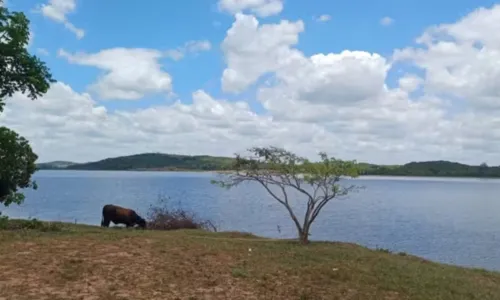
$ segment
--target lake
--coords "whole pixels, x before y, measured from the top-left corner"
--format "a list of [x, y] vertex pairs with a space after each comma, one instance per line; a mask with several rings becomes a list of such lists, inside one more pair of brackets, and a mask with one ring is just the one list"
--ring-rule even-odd
[[[390, 177], [362, 177], [348, 181], [365, 188], [347, 197], [330, 202], [322, 211], [312, 228], [310, 240], [323, 240], [353, 242], [372, 248], [378, 247], [407, 253], [450, 264], [500, 270], [500, 190], [500, 180], [486, 179], [416, 178]], [[25, 203], [20, 206], [13, 205], [2, 209], [3, 213], [14, 218], [35, 218], [46, 220], [64, 221], [100, 225], [102, 205], [111, 203], [135, 209], [140, 214], [145, 216], [150, 204], [154, 204], [160, 196], [169, 196], [173, 201], [205, 218], [213, 220], [221, 230], [244, 231], [267, 237], [286, 238], [296, 237], [296, 231], [284, 208], [276, 202], [259, 186], [250, 184], [227, 190], [211, 184], [210, 180], [216, 177], [215, 173], [179, 172], [59, 171], [42, 170], [33, 175], [39, 186], [38, 191], [27, 190]], [[304, 202], [294, 202], [300, 211]]]

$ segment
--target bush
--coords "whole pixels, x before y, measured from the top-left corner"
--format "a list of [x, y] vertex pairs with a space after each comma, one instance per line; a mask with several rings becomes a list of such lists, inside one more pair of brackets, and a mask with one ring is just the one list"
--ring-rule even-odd
[[156, 205], [150, 205], [150, 207], [147, 216], [147, 228], [153, 230], [166, 230], [189, 229], [199, 229], [216, 232], [218, 230], [210, 220], [205, 220], [198, 217], [195, 213], [186, 211], [179, 206], [175, 208], [170, 207], [170, 198], [166, 197], [159, 197], [158, 201]]
[[35, 230], [45, 232], [61, 231], [63, 227], [62, 224], [53, 222], [46, 222], [40, 221], [36, 219], [23, 220], [17, 219], [16, 220], [10, 219], [6, 216], [0, 216], [0, 230]]
[[2, 216], [0, 211], [0, 230], [2, 229], [6, 229], [8, 227], [9, 221], [7, 216]]

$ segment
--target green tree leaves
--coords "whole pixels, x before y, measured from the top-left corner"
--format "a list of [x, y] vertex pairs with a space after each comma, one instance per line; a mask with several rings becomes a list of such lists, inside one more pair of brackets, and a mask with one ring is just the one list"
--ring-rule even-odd
[[[325, 205], [333, 199], [347, 194], [357, 188], [353, 185], [346, 187], [340, 184], [342, 177], [358, 177], [358, 164], [354, 161], [344, 161], [329, 157], [324, 153], [320, 153], [320, 162], [312, 162], [291, 152], [281, 148], [275, 147], [264, 148], [260, 147], [249, 148], [251, 155], [248, 157], [236, 156], [236, 160], [232, 170], [235, 170], [228, 175], [220, 174], [225, 177], [221, 180], [213, 180], [212, 183], [228, 189], [236, 186], [244, 182], [255, 182], [264, 188], [272, 197], [286, 208], [297, 229], [299, 238], [302, 243], [307, 244], [309, 240], [309, 233], [311, 226]], [[289, 195], [290, 189], [298, 192], [307, 204], [307, 209], [302, 220], [299, 220], [289, 201]]]
[[[55, 82], [49, 70], [41, 60], [28, 52], [27, 47], [29, 40], [29, 19], [21, 12], [11, 12], [1, 4], [0, 7], [0, 113], [5, 105], [5, 98], [13, 96], [17, 91], [25, 94], [33, 100], [47, 92], [51, 83]], [[36, 170], [36, 161], [38, 157], [33, 151], [27, 140], [13, 131], [6, 127], [0, 127], [0, 202], [7, 206], [12, 203], [21, 204], [25, 196], [18, 190], [26, 188], [37, 188], [36, 182], [31, 180], [31, 176]]]
[[24, 199], [24, 194], [18, 193], [18, 189], [28, 188], [31, 187], [35, 189], [37, 188], [36, 182], [31, 182], [31, 175], [35, 172], [36, 168], [35, 162], [38, 157], [32, 150], [27, 140], [19, 135], [15, 132], [5, 127], [0, 127], [0, 202], [7, 206], [13, 203], [20, 204]]
[[51, 83], [55, 82], [49, 70], [43, 61], [28, 52], [27, 47], [29, 40], [29, 21], [23, 12], [11, 12], [6, 8], [0, 5], [0, 112], [2, 112], [5, 98], [11, 96], [16, 92], [26, 93], [28, 97], [33, 100], [47, 92]]

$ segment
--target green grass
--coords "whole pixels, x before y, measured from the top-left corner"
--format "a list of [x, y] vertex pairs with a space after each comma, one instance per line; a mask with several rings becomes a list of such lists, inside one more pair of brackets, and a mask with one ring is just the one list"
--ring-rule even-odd
[[0, 290], [6, 299], [206, 299], [410, 299], [424, 300], [500, 299], [500, 273], [451, 266], [428, 261], [408, 254], [392, 253], [382, 250], [371, 250], [357, 245], [344, 243], [315, 242], [303, 247], [294, 241], [259, 238], [247, 233], [228, 232], [214, 233], [195, 230], [166, 231], [155, 231], [119, 228], [102, 228], [94, 226], [54, 223], [29, 227], [22, 225], [24, 221], [14, 220], [8, 228], [0, 231]]

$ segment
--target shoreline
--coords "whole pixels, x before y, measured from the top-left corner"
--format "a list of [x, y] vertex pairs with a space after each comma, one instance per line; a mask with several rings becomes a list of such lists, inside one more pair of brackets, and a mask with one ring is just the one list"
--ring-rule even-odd
[[[161, 168], [143, 169], [125, 169], [121, 170], [103, 169], [77, 169], [55, 168], [45, 168], [41, 169], [37, 169], [36, 172], [41, 171], [89, 171], [98, 172], [102, 171], [113, 172], [177, 172], [206, 173], [215, 173], [228, 174], [234, 172], [234, 170], [207, 170], [185, 169], [165, 169]], [[476, 179], [480, 180], [483, 179], [488, 180], [495, 179], [500, 180], [500, 176], [496, 177], [486, 176], [481, 177], [479, 176], [447, 176], [425, 175], [412, 175], [390, 174], [363, 174], [358, 176], [358, 178], [369, 177], [378, 177], [411, 178], [418, 178], [451, 179]]]

